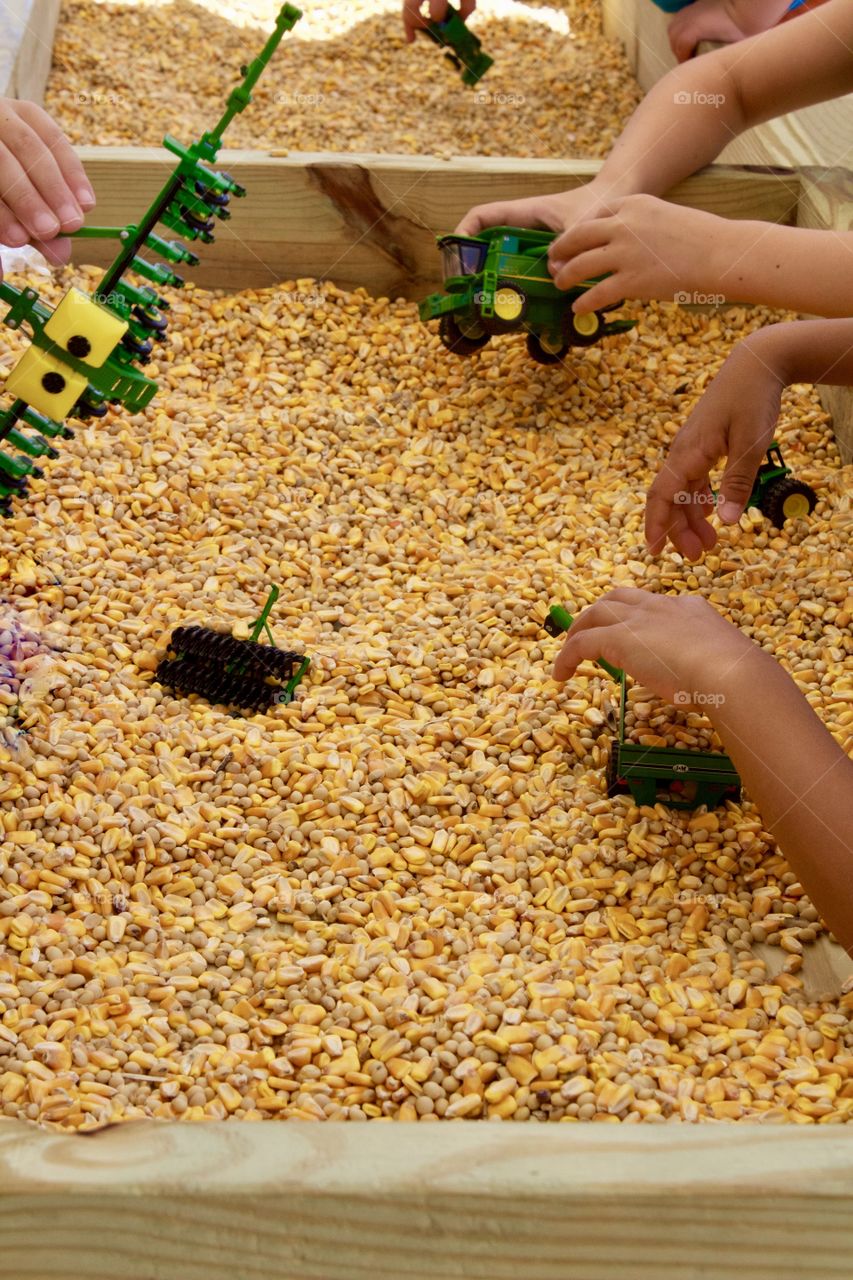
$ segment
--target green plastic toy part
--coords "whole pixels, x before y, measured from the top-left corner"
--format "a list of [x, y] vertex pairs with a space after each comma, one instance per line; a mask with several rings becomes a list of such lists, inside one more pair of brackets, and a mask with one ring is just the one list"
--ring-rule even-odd
[[[253, 624], [249, 639], [243, 640], [212, 628], [194, 626], [178, 628], [169, 639], [165, 656], [158, 665], [156, 676], [158, 682], [183, 694], [198, 694], [210, 702], [258, 711], [274, 703], [290, 704], [300, 682], [310, 667], [310, 659], [303, 654], [278, 649], [268, 622], [269, 615], [279, 595], [278, 587], [272, 586], [262, 612]], [[270, 644], [261, 644], [261, 637], [265, 631]]]
[[[626, 672], [599, 660], [599, 664], [620, 683], [620, 718], [618, 739], [612, 746], [607, 769], [607, 792], [610, 797], [629, 792], [639, 806], [653, 806], [660, 801], [676, 809], [692, 810], [705, 804], [709, 809], [719, 806], [725, 799], [740, 799], [740, 778], [731, 759], [723, 753], [695, 752], [630, 743], [625, 740]], [[572, 616], [560, 606], [552, 606], [544, 625], [550, 635], [563, 634], [572, 624]]]
[[759, 469], [747, 506], [757, 508], [779, 529], [790, 519], [802, 518], [811, 514], [817, 504], [817, 495], [810, 485], [793, 477], [791, 470], [784, 462], [778, 442], [773, 441], [768, 448], [766, 460]]
[[468, 27], [458, 11], [449, 4], [446, 15], [442, 22], [430, 22], [425, 28], [421, 28], [426, 35], [445, 50], [445, 56], [461, 73], [462, 82], [471, 87], [476, 86], [493, 64], [493, 59], [482, 51], [481, 41]]
[[419, 304], [419, 318], [424, 322], [439, 319], [439, 339], [453, 354], [469, 356], [483, 348], [495, 334], [525, 332], [529, 355], [540, 364], [554, 364], [562, 360], [572, 347], [593, 345], [601, 339], [632, 329], [635, 322], [622, 319], [608, 321], [601, 310], [575, 314], [571, 307], [597, 280], [588, 280], [570, 290], [558, 290], [548, 270], [547, 254], [555, 233], [503, 226], [488, 229], [478, 236], [443, 235], [437, 242], [442, 254], [445, 292], [430, 295]]
[[[226, 127], [251, 102], [251, 92], [282, 39], [302, 15], [294, 5], [284, 3], [261, 53], [242, 70], [242, 80], [230, 93], [225, 110], [215, 127], [187, 148], [167, 135], [163, 145], [179, 159], [171, 175], [140, 221], [123, 227], [88, 226], [75, 234], [80, 239], [117, 239], [119, 251], [92, 295], [72, 288], [53, 310], [30, 288], [22, 290], [0, 281], [0, 300], [10, 305], [2, 323], [15, 330], [27, 324], [32, 342], [9, 374], [5, 388], [15, 397], [11, 406], [0, 414], [0, 439], [15, 447], [19, 455], [0, 451], [0, 515], [10, 515], [12, 499], [25, 495], [28, 478], [43, 475], [34, 458], [57, 456], [49, 440], [72, 435], [63, 422], [70, 417], [82, 419], [105, 416], [109, 404], [121, 404], [133, 412], [146, 408], [158, 386], [137, 368], [150, 360], [154, 343], [164, 339], [169, 303], [157, 291], [162, 286], [180, 287], [184, 281], [171, 267], [142, 256], [146, 249], [162, 255], [168, 263], [196, 265], [198, 257], [181, 243], [157, 235], [158, 224], [175, 231], [185, 240], [211, 242], [216, 220], [228, 219], [230, 197], [243, 197], [246, 191], [227, 174], [213, 169]], [[129, 270], [150, 284], [134, 284], [123, 277]], [[28, 428], [36, 433], [34, 439], [24, 432]]]
[[[550, 608], [548, 617], [544, 624], [545, 629], [550, 635], [555, 636], [567, 632], [573, 624], [574, 620], [573, 616], [562, 606], [557, 605]], [[599, 658], [596, 663], [618, 682], [623, 678], [624, 672], [620, 669]]]

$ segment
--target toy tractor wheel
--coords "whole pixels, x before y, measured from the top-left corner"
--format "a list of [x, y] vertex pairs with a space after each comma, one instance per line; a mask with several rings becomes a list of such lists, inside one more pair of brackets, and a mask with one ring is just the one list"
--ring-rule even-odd
[[606, 778], [607, 794], [609, 798], [628, 793], [629, 789], [626, 783], [619, 777], [618, 770], [618, 762], [617, 751], [614, 745], [609, 756], [606, 771]]
[[563, 341], [556, 349], [546, 339], [530, 332], [527, 337], [527, 350], [532, 359], [538, 363], [545, 365], [550, 365], [561, 363], [570, 350], [570, 344]]
[[526, 294], [515, 284], [505, 280], [498, 280], [495, 290], [493, 307], [494, 315], [488, 319], [488, 327], [492, 333], [509, 333], [517, 330], [523, 320], [528, 308], [528, 299]]
[[569, 345], [584, 346], [594, 345], [598, 340], [604, 325], [601, 315], [597, 312], [579, 313], [568, 311], [566, 315], [566, 334]]
[[441, 318], [439, 328], [439, 338], [443, 345], [454, 354], [464, 356], [470, 356], [482, 349], [489, 342], [489, 335], [483, 332], [464, 332], [453, 315], [446, 315]]
[[780, 479], [775, 483], [769, 486], [762, 498], [760, 509], [776, 528], [782, 528], [786, 521], [806, 517], [814, 510], [817, 502], [817, 495], [809, 485], [792, 477], [788, 476]]

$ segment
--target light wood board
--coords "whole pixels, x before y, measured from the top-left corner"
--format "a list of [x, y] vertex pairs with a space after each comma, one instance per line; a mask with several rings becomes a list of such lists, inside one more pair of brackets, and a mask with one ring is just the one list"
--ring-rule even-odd
[[[588, 181], [600, 169], [599, 161], [557, 161], [466, 157], [442, 160], [421, 156], [299, 154], [277, 157], [253, 151], [222, 152], [220, 165], [247, 187], [248, 198], [232, 201], [233, 219], [217, 226], [216, 244], [200, 248], [201, 263], [186, 274], [199, 284], [233, 290], [273, 285], [283, 280], [310, 277], [328, 278], [347, 288], [363, 286], [376, 296], [420, 297], [441, 282], [434, 235], [452, 230], [473, 205], [491, 200], [561, 191]], [[135, 221], [165, 181], [175, 160], [164, 150], [123, 147], [78, 148], [96, 192], [98, 204], [94, 222], [111, 225]], [[717, 167], [691, 178], [671, 192], [674, 200], [734, 217], [794, 222], [799, 193], [797, 176]], [[115, 255], [114, 243], [82, 241], [74, 252], [78, 259], [104, 264]]]
[[224, 1123], [196, 1126], [144, 1122], [116, 1127], [87, 1137], [49, 1135], [16, 1121], [0, 1122], [0, 1272], [13, 1280], [322, 1280], [641, 1280], [849, 1280], [853, 1241], [853, 1136], [843, 1128], [719, 1124], [711, 1126], [522, 1125], [463, 1122], [433, 1125]]

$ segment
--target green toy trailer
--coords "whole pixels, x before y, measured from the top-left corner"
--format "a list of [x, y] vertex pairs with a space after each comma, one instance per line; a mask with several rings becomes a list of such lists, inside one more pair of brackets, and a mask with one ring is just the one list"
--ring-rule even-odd
[[168, 263], [198, 263], [196, 255], [179, 242], [165, 240], [155, 233], [158, 224], [180, 234], [184, 240], [211, 243], [216, 219], [226, 220], [230, 196], [241, 197], [246, 193], [229, 175], [208, 167], [216, 160], [227, 125], [251, 102], [251, 92], [282, 39], [302, 15], [293, 5], [283, 4], [271, 34], [260, 54], [242, 71], [243, 78], [229, 96], [225, 112], [214, 129], [186, 148], [167, 135], [163, 145], [179, 159], [173, 173], [138, 224], [121, 227], [85, 227], [76, 237], [118, 239], [120, 250], [92, 296], [72, 287], [52, 311], [33, 289], [20, 290], [0, 281], [0, 301], [10, 304], [3, 322], [14, 330], [26, 323], [32, 333], [31, 344], [6, 379], [6, 388], [16, 399], [0, 416], [0, 442], [8, 442], [18, 453], [0, 451], [0, 515], [10, 515], [12, 498], [25, 495], [28, 477], [43, 475], [35, 460], [58, 455], [50, 441], [73, 434], [63, 423], [69, 417], [84, 419], [105, 416], [109, 404], [123, 404], [133, 413], [146, 407], [158, 386], [135, 366], [149, 362], [155, 342], [164, 340], [169, 303], [153, 288], [123, 279], [127, 270], [157, 286], [182, 286], [182, 279], [171, 267], [140, 256], [146, 248], [162, 255]]
[[473, 237], [450, 235], [437, 239], [442, 255], [446, 291], [428, 296], [419, 306], [419, 318], [424, 322], [439, 318], [439, 338], [446, 347], [457, 355], [472, 355], [486, 345], [492, 335], [522, 331], [526, 332], [528, 352], [538, 363], [551, 364], [561, 361], [573, 346], [589, 346], [601, 338], [630, 330], [634, 322], [626, 320], [607, 321], [603, 311], [574, 314], [571, 306], [596, 280], [590, 280], [565, 292], [557, 288], [548, 270], [547, 253], [555, 233], [511, 227], [495, 227]]
[[[269, 614], [279, 595], [279, 588], [272, 586], [260, 617], [254, 623], [249, 639], [243, 640], [215, 629], [197, 626], [178, 628], [170, 638], [166, 655], [158, 665], [156, 676], [158, 682], [183, 694], [196, 693], [212, 703], [258, 711], [273, 703], [286, 704], [291, 702], [298, 685], [310, 666], [310, 659], [303, 654], [278, 649], [268, 623]], [[270, 645], [259, 643], [265, 630]]]
[[481, 41], [468, 27], [461, 17], [459, 11], [448, 5], [446, 17], [443, 22], [430, 22], [425, 28], [421, 28], [424, 34], [445, 50], [445, 56], [461, 73], [462, 83], [474, 87], [493, 64], [493, 59], [482, 51]]
[[[733, 763], [726, 754], [646, 746], [625, 742], [626, 673], [601, 660], [598, 664], [619, 682], [621, 690], [619, 736], [611, 751], [607, 768], [607, 794], [611, 797], [630, 792], [637, 805], [652, 806], [659, 802], [677, 809], [692, 810], [703, 805], [714, 809], [728, 799], [740, 799], [740, 779]], [[563, 607], [553, 605], [544, 624], [545, 629], [552, 637], [567, 632], [574, 619]]]
[[808, 484], [794, 478], [789, 467], [784, 463], [778, 443], [774, 440], [767, 450], [767, 461], [761, 465], [747, 505], [758, 508], [776, 527], [781, 528], [787, 520], [808, 516], [816, 508], [817, 494]]

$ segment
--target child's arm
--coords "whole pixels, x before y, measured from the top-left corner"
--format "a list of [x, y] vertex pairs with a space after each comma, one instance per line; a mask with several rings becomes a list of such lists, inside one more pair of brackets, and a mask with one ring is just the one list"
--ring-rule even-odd
[[[404, 0], [402, 14], [407, 43], [414, 42], [418, 30], [425, 28], [428, 22], [443, 22], [446, 16], [449, 0], [429, 0], [429, 18], [422, 16], [421, 10], [424, 0]], [[476, 0], [458, 0], [457, 8], [463, 21], [474, 12], [476, 5]]]
[[55, 264], [68, 260], [69, 241], [55, 239], [82, 226], [84, 213], [94, 207], [95, 197], [81, 164], [61, 130], [41, 108], [31, 102], [0, 98], [0, 241], [12, 247], [33, 243]]
[[[675, 438], [668, 455], [649, 492], [646, 511], [646, 538], [652, 553], [659, 553], [669, 539], [679, 552], [691, 561], [714, 546], [718, 538], [709, 518], [716, 510], [724, 524], [734, 524], [742, 515], [767, 448], [774, 436], [784, 386], [802, 382], [853, 385], [853, 320], [813, 320], [768, 326], [737, 344]], [[723, 456], [727, 459], [716, 508], [711, 495], [710, 473]]]
[[599, 173], [583, 192], [481, 206], [469, 211], [457, 230], [468, 235], [498, 223], [553, 226], [560, 218], [567, 229], [551, 247], [550, 262], [557, 284], [564, 289], [607, 270], [613, 276], [584, 296], [576, 309], [606, 306], [626, 296], [672, 298], [683, 292], [719, 293], [729, 299], [791, 306], [819, 314], [844, 315], [853, 312], [853, 233], [818, 232], [723, 218], [654, 200], [691, 173], [712, 161], [729, 141], [744, 130], [773, 116], [845, 93], [853, 87], [853, 6], [846, 0], [830, 0], [823, 7], [761, 35], [681, 65], [657, 83], [636, 110]]
[[841, 943], [853, 952], [853, 765], [780, 665], [699, 597], [672, 598], [632, 589], [617, 589], [583, 611], [568, 634], [553, 671], [557, 680], [570, 678], [581, 659], [604, 659], [625, 669], [669, 701], [677, 691], [716, 696], [702, 706], [720, 734], [748, 792], [811, 899]]
[[695, 0], [673, 16], [668, 28], [669, 41], [673, 52], [680, 62], [690, 59], [702, 41], [718, 41], [733, 43], [771, 28], [780, 21], [790, 6], [790, 0]]

